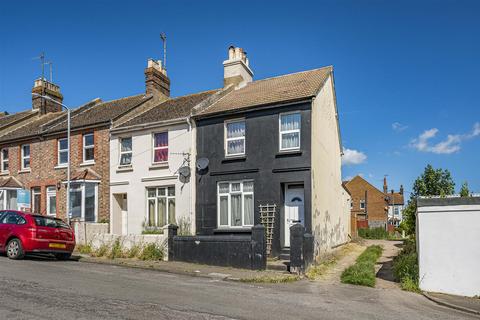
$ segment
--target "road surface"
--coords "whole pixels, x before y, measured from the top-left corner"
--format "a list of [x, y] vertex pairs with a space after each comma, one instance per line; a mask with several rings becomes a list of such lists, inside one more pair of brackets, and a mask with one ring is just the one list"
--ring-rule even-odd
[[384, 290], [342, 285], [322, 284], [305, 281], [280, 285], [256, 285], [171, 274], [154, 271], [71, 261], [65, 262], [32, 258], [20, 261], [12, 261], [0, 255], [0, 319], [196, 319], [400, 319], [479, 319], [463, 313], [439, 306], [418, 295], [397, 290]]

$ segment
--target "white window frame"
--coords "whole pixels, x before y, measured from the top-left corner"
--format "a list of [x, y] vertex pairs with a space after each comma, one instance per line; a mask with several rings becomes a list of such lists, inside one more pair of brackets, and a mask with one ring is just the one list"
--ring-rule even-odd
[[[168, 163], [169, 159], [169, 145], [170, 147], [169, 140], [169, 132], [167, 131], [158, 131], [160, 132], [156, 132], [152, 133], [152, 164], [163, 164]], [[155, 147], [155, 135], [157, 134], [167, 134], [167, 146], [161, 147]], [[167, 149], [167, 159], [168, 160], [164, 161], [155, 162], [155, 151], [157, 150], [161, 150], [163, 149]]]
[[[94, 133], [86, 133], [88, 134], [84, 134], [82, 138], [83, 140], [83, 163], [94, 163], [95, 161], [95, 142]], [[89, 149], [93, 149], [93, 153], [94, 157], [93, 159], [86, 160], [86, 150]], [[92, 136], [93, 138], [93, 144], [87, 146], [86, 143], [86, 137], [88, 136]]]
[[[132, 165], [133, 161], [133, 139], [130, 135], [130, 137], [120, 137], [118, 141], [119, 141], [119, 157], [118, 162], [120, 167], [128, 167]], [[131, 141], [132, 150], [128, 151], [123, 151], [122, 148], [122, 141], [125, 139], [130, 139]], [[131, 154], [131, 159], [129, 164], [121, 164], [122, 155], [124, 155], [125, 154]]]
[[366, 201], [364, 200], [360, 200], [359, 204], [360, 208], [360, 209], [364, 210], [365, 208]]
[[[291, 151], [300, 150], [301, 148], [301, 138], [302, 118], [302, 113], [299, 111], [294, 111], [290, 112], [280, 113], [278, 122], [279, 124], [279, 149], [281, 152], [286, 151]], [[282, 115], [283, 116], [293, 115], [291, 114], [299, 114], [300, 116], [300, 127], [299, 129], [289, 130], [282, 131], [281, 124]], [[292, 133], [296, 133], [294, 132], [298, 132], [299, 138], [299, 145], [298, 147], [286, 148], [282, 148], [282, 135], [285, 134]]]
[[[245, 118], [236, 118], [238, 119], [234, 119], [226, 120], [224, 123], [224, 144], [225, 156], [227, 157], [231, 157], [242, 156], [246, 154], [246, 123]], [[236, 123], [240, 123], [238, 122], [243, 122], [245, 127], [245, 133], [243, 137], [240, 137], [228, 138], [228, 129], [227, 131], [228, 124]], [[235, 141], [237, 140], [243, 140], [243, 146], [244, 144], [243, 152], [239, 153], [228, 153], [228, 142], [231, 141]]]
[[[95, 188], [94, 191], [94, 200], [95, 204], [94, 209], [94, 219], [93, 223], [98, 221], [98, 208], [99, 204], [98, 199], [98, 187], [99, 183], [97, 182], [86, 181], [82, 181], [80, 182], [75, 182], [75, 184], [79, 184], [80, 186], [80, 190], [82, 195], [81, 202], [81, 217], [80, 217], [84, 222], [85, 220], [85, 192], [86, 192], [85, 188], [86, 184], [93, 184]], [[71, 206], [69, 206], [71, 212], [72, 209]], [[70, 212], [66, 214], [70, 215]], [[71, 189], [72, 191], [72, 186]]]
[[[27, 171], [25, 170], [30, 170], [31, 164], [31, 148], [29, 144], [23, 144], [25, 145], [21, 145], [21, 169]], [[27, 156], [25, 156], [24, 152], [24, 148], [27, 147], [28, 145], [29, 151], [29, 155]], [[29, 166], [27, 167], [26, 168], [23, 161], [27, 159], [29, 160]]]
[[55, 213], [52, 214], [50, 211], [51, 198], [54, 197], [55, 197], [55, 201], [57, 204], [56, 199], [57, 195], [55, 186], [48, 186], [46, 189], [46, 212], [48, 216], [53, 216], [54, 218], [57, 214], [57, 206], [55, 206], [56, 210]]
[[[166, 200], [166, 205], [167, 225], [169, 224], [170, 218], [169, 200], [172, 199], [175, 201], [175, 215], [177, 212], [177, 201], [176, 196], [177, 192], [175, 186], [176, 185], [170, 185], [166, 186], [158, 186], [146, 187], [146, 213], [145, 226], [152, 228], [161, 228], [165, 226], [158, 226], [158, 198], [163, 196]], [[154, 217], [155, 223], [154, 227], [149, 225], [149, 200], [155, 200]], [[148, 192], [149, 189], [155, 189], [155, 197], [149, 197]], [[175, 195], [171, 196], [168, 195], [168, 189], [173, 187], [175, 191]], [[165, 196], [160, 195], [159, 189], [165, 189]]]
[[[0, 150], [0, 154], [1, 160], [0, 158], [1, 172], [4, 173], [8, 173], [9, 171], [9, 169], [5, 170], [5, 164], [9, 165], [9, 149], [7, 148], [3, 148]], [[8, 152], [7, 153], [7, 157], [5, 160], [4, 155], [4, 151]]]
[[[253, 191], [249, 192], [244, 192], [243, 184], [246, 182], [251, 182], [254, 184], [254, 180], [237, 180], [235, 181], [221, 181], [217, 182], [217, 228], [222, 229], [243, 229], [253, 227], [253, 224], [249, 225], [245, 224], [245, 201], [244, 199], [245, 195], [252, 195], [253, 209], [253, 221], [255, 217], [255, 203], [254, 196], [255, 184], [253, 187]], [[241, 194], [242, 212], [242, 226], [232, 226], [231, 215], [231, 194]], [[228, 196], [228, 225], [220, 225], [220, 196]], [[229, 183], [229, 193], [220, 193], [220, 185], [225, 183]], [[232, 191], [232, 184], [236, 183], [240, 183], [241, 187], [240, 191]]]
[[[59, 138], [57, 142], [57, 165], [60, 166], [67, 166], [68, 164], [68, 155], [69, 149], [68, 142], [68, 138]], [[63, 163], [61, 161], [61, 156], [59, 156], [63, 153], [67, 153], [67, 161]], [[61, 141], [63, 141], [63, 140], [67, 141], [67, 148], [65, 149], [61, 149]]]
[[40, 202], [39, 207], [41, 211], [41, 201], [42, 195], [41, 188], [37, 186], [31, 188], [31, 212], [35, 214], [41, 214], [41, 212], [35, 212], [33, 211], [36, 205], [35, 200], [35, 195], [39, 195], [40, 197]]

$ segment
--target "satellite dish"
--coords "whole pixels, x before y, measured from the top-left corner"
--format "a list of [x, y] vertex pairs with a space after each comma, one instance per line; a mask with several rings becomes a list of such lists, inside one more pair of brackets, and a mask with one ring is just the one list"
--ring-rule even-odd
[[183, 166], [178, 169], [179, 174], [183, 177], [189, 177], [190, 175], [190, 167], [186, 166]]
[[208, 167], [209, 163], [209, 159], [207, 158], [199, 158], [196, 162], [196, 166], [199, 171], [204, 170]]

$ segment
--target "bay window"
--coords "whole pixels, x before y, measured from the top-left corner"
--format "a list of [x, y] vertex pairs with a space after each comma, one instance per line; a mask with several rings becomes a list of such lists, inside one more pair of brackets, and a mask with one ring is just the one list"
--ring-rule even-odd
[[94, 133], [89, 133], [91, 134], [87, 134], [83, 135], [83, 162], [85, 163], [94, 162]]
[[1, 148], [0, 158], [1, 172], [4, 173], [8, 172], [9, 170], [9, 149], [7, 148], [3, 148], [2, 150]]
[[279, 143], [280, 147], [280, 151], [296, 150], [300, 150], [300, 141], [301, 119], [301, 114], [297, 112], [298, 113], [288, 113], [280, 115], [280, 122], [279, 127], [280, 131], [279, 133], [280, 141]]
[[162, 227], [168, 224], [176, 224], [175, 207], [176, 207], [175, 200], [175, 189], [174, 185], [169, 187], [165, 187], [147, 188], [147, 221], [146, 225], [149, 227]]
[[253, 226], [254, 220], [254, 203], [253, 192], [254, 186], [253, 181], [237, 181], [235, 182], [219, 182], [217, 186], [218, 227], [236, 227]]
[[68, 162], [68, 140], [67, 138], [63, 138], [58, 140], [58, 150], [57, 161], [58, 165], [66, 165]]
[[236, 156], [245, 154], [245, 120], [233, 120], [225, 122], [225, 148], [226, 156]]
[[24, 170], [29, 170], [30, 168], [30, 145], [22, 145], [21, 148], [21, 169]]
[[98, 195], [98, 184], [94, 182], [75, 182], [71, 183], [70, 190], [70, 209], [72, 218], [79, 218], [84, 221], [91, 222], [95, 222], [97, 219]]
[[120, 141], [120, 166], [126, 166], [131, 165], [132, 161], [132, 139], [133, 138], [130, 137], [126, 138], [121, 138]]
[[160, 133], [154, 133], [153, 136], [153, 163], [163, 163], [168, 161], [168, 132], [162, 132]]

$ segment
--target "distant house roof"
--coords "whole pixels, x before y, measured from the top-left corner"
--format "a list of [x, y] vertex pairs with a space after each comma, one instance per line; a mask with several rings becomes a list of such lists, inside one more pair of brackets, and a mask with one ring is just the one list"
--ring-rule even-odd
[[388, 193], [387, 193], [389, 205], [403, 205], [404, 203], [404, 198], [403, 194], [397, 192], [391, 193], [392, 192]]
[[217, 89], [173, 98], [164, 101], [157, 105], [134, 117], [117, 127], [122, 128], [143, 124], [165, 121], [182, 118], [190, 116], [193, 108], [200, 103], [221, 90]]
[[[97, 125], [105, 124], [125, 114], [138, 106], [151, 99], [151, 96], [147, 96], [144, 94], [139, 94], [141, 95], [132, 96], [105, 102], [102, 102], [75, 112], [71, 117], [71, 128], [74, 129]], [[67, 122], [66, 113], [59, 120], [45, 128], [46, 133], [50, 133], [64, 131], [67, 129]]]
[[233, 112], [263, 105], [267, 105], [275, 103], [300, 101], [309, 98], [314, 97], [319, 91], [333, 70], [332, 66], [322, 68], [279, 76], [255, 81], [249, 83], [244, 87], [233, 91], [203, 110], [198, 112], [196, 115], [203, 116], [227, 112]]

